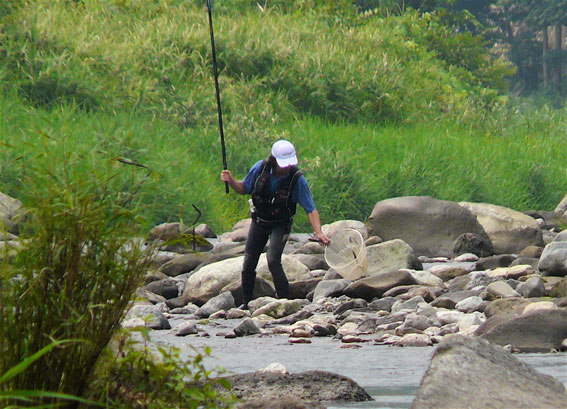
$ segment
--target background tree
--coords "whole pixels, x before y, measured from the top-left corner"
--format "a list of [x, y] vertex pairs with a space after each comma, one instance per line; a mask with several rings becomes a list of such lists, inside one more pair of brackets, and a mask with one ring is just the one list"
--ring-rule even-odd
[[500, 0], [491, 7], [492, 20], [497, 28], [507, 49], [510, 60], [518, 67], [516, 90], [527, 93], [542, 89], [555, 95], [564, 95], [566, 90], [565, 81], [565, 25], [567, 25], [567, 0]]

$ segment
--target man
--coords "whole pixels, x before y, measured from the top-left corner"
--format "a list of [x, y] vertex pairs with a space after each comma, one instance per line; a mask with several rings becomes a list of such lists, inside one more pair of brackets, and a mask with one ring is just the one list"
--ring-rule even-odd
[[281, 263], [282, 254], [291, 230], [297, 202], [303, 207], [317, 238], [322, 245], [327, 245], [330, 240], [322, 231], [319, 214], [316, 208], [306, 180], [302, 173], [297, 167], [298, 162], [294, 146], [289, 141], [279, 140], [273, 144], [270, 156], [266, 159], [258, 161], [250, 170], [244, 180], [239, 181], [234, 178], [229, 170], [222, 170], [221, 180], [228, 183], [233, 190], [242, 195], [250, 194], [252, 198], [251, 216], [252, 220], [246, 244], [242, 275], [243, 304], [238, 308], [247, 309], [253, 295], [258, 260], [269, 238], [271, 240], [266, 255], [269, 269], [272, 275], [278, 298], [289, 298], [289, 284]]

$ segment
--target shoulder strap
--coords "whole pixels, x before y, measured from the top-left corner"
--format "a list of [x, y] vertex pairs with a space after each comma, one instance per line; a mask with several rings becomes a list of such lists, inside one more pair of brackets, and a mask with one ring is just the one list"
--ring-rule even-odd
[[289, 184], [288, 193], [286, 200], [286, 207], [290, 206], [289, 205], [289, 203], [294, 187], [298, 180], [303, 174], [303, 172], [297, 168], [294, 168], [292, 171], [293, 173]]
[[270, 175], [270, 168], [267, 159], [264, 159], [261, 164], [260, 171], [254, 182], [254, 186], [252, 192], [258, 194], [260, 190], [264, 187], [264, 186], [263, 182], [261, 185], [259, 189], [258, 186], [258, 182], [263, 178], [265, 174]]

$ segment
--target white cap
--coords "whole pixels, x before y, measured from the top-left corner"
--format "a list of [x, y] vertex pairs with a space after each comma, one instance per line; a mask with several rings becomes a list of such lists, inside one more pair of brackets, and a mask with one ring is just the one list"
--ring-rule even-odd
[[298, 161], [296, 156], [296, 152], [294, 147], [289, 141], [285, 140], [279, 140], [273, 144], [271, 153], [275, 158], [279, 167], [284, 168], [297, 165]]

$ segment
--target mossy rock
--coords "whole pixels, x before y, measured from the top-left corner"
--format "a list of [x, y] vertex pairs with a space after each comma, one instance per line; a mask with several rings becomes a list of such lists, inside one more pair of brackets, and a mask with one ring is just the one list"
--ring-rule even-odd
[[550, 297], [557, 298], [562, 298], [567, 297], [567, 277], [564, 277], [564, 278], [553, 286], [550, 292]]

